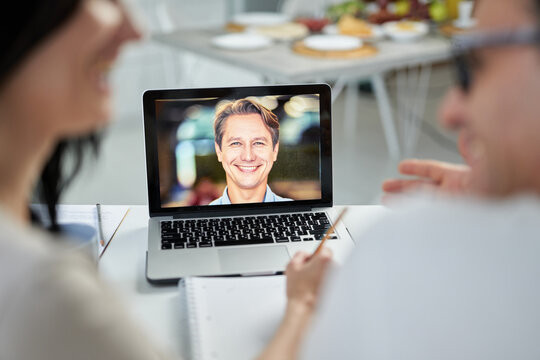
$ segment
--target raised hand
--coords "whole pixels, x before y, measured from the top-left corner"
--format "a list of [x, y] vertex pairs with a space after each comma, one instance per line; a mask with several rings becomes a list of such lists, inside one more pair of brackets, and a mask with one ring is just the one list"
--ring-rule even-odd
[[409, 159], [401, 162], [398, 167], [400, 174], [414, 176], [414, 178], [404, 179], [390, 179], [385, 181], [382, 186], [383, 191], [390, 194], [397, 194], [412, 191], [434, 191], [452, 194], [461, 194], [470, 191], [470, 168], [465, 165], [461, 165], [431, 160], [425, 160]]

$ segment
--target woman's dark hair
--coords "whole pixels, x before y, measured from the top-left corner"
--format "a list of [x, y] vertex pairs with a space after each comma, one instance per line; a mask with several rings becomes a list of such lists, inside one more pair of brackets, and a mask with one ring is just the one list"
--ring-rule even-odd
[[[85, 154], [89, 150], [97, 157], [99, 145], [99, 137], [95, 134], [82, 138], [62, 140], [57, 145], [51, 156], [42, 171], [36, 191], [38, 198], [47, 208], [50, 225], [48, 229], [52, 232], [59, 232], [60, 228], [57, 221], [57, 216], [56, 207], [64, 190], [73, 180], [80, 170], [82, 166]], [[33, 221], [38, 223], [43, 220], [31, 213]], [[69, 157], [72, 156], [71, 163]]]
[[[65, 24], [74, 14], [83, 0], [29, 0], [10, 2], [9, 10], [2, 11], [0, 17], [2, 25], [0, 33], [0, 47], [2, 51], [0, 58], [0, 88], [7, 82], [9, 78], [32, 52]], [[87, 137], [76, 139], [66, 139], [59, 142], [44, 167], [37, 188], [37, 196], [47, 207], [50, 223], [49, 231], [56, 232], [60, 230], [57, 221], [56, 206], [65, 187], [70, 183], [81, 168], [85, 152], [89, 146], [97, 155], [98, 143], [98, 138], [95, 134]], [[32, 219], [35, 223], [39, 219], [32, 213]], [[69, 159], [71, 166], [65, 166]]]

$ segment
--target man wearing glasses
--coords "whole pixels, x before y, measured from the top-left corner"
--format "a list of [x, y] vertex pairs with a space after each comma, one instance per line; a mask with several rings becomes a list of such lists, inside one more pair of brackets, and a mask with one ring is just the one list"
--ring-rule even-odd
[[[317, 314], [313, 320], [313, 299], [293, 322], [291, 314], [284, 319], [281, 332], [287, 332], [288, 337], [277, 335], [267, 353], [275, 355], [279, 345], [293, 353], [298, 350], [303, 359], [540, 359], [540, 230], [540, 0], [480, 0], [477, 4], [478, 27], [475, 33], [459, 37], [455, 43], [456, 86], [448, 92], [441, 109], [443, 125], [459, 131], [468, 167], [451, 169], [454, 178], [442, 177], [447, 183], [427, 182], [433, 186], [444, 186], [462, 195], [428, 201], [420, 199], [407, 207], [395, 210], [356, 242], [356, 249], [337, 276], [329, 279]], [[288, 289], [307, 288], [317, 295], [318, 283], [313, 281], [314, 263], [307, 258], [288, 267]], [[291, 324], [297, 324], [298, 334], [309, 323], [312, 327], [302, 347], [287, 346], [287, 339], [298, 339]], [[305, 292], [290, 292], [289, 301], [298, 307]]]
[[[501, 29], [502, 23], [488, 19], [479, 25], [477, 33], [456, 37], [454, 44], [454, 60], [457, 76], [458, 86], [448, 93], [440, 112], [443, 126], [459, 131], [458, 148], [468, 166], [450, 164], [429, 160], [405, 160], [398, 166], [401, 173], [418, 177], [413, 179], [390, 179], [383, 184], [383, 190], [390, 194], [401, 193], [405, 191], [432, 189], [451, 194], [473, 193], [487, 195], [500, 192], [513, 193], [513, 182], [526, 190], [530, 185], [524, 184], [533, 181], [534, 176], [526, 175], [524, 179], [520, 179], [521, 171], [515, 172], [511, 169], [522, 163], [523, 168], [534, 169], [534, 163], [528, 162], [535, 156], [527, 148], [527, 139], [534, 135], [528, 127], [513, 126], [510, 132], [506, 133], [504, 128], [492, 123], [498, 119], [508, 126], [514, 123], [512, 119], [528, 117], [529, 121], [535, 122], [535, 116], [529, 112], [535, 111], [536, 100], [533, 92], [528, 94], [528, 87], [534, 86], [535, 74], [530, 62], [534, 58], [536, 48], [540, 48], [540, 31], [536, 23], [540, 24], [537, 14], [538, 1], [525, 1], [530, 19], [528, 23], [507, 17], [508, 29]], [[506, 154], [509, 150], [513, 156], [517, 156], [516, 151], [527, 152], [518, 157], [518, 163], [508, 164], [510, 159]], [[492, 176], [486, 166], [497, 172], [498, 176]], [[496, 136], [504, 136], [500, 141], [493, 141]], [[510, 149], [503, 149], [506, 142]], [[528, 189], [536, 192], [536, 186]], [[520, 138], [521, 134], [530, 136]], [[523, 131], [517, 132], [516, 127]], [[528, 60], [524, 55], [529, 54]]]

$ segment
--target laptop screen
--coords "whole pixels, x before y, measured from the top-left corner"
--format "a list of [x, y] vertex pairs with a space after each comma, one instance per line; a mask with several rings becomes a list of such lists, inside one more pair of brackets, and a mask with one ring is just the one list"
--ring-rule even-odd
[[[177, 90], [152, 90], [145, 93], [145, 124], [150, 202], [159, 213], [182, 210], [206, 210], [210, 212], [219, 209], [269, 207], [294, 207], [299, 204], [319, 204], [331, 200], [331, 162], [329, 169], [324, 160], [329, 154], [330, 135], [329, 122], [329, 93], [327, 85], [296, 85], [290, 86]], [[328, 181], [330, 181], [330, 194], [328, 194]]]

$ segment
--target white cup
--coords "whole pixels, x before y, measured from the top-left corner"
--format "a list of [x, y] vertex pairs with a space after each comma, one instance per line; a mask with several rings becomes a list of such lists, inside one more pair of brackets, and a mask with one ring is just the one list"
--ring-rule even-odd
[[459, 19], [460, 23], [465, 24], [466, 24], [472, 21], [472, 16], [474, 5], [474, 1], [467, 0], [463, 0], [459, 2], [458, 9]]

